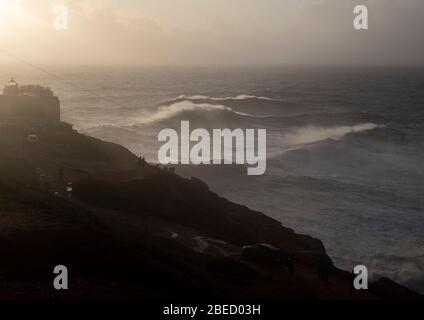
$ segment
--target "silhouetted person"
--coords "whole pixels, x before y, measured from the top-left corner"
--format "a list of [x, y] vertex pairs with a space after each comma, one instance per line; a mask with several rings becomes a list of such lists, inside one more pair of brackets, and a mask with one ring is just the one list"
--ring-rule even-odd
[[332, 267], [330, 263], [326, 257], [325, 256], [321, 256], [319, 261], [319, 265], [318, 269], [319, 277], [323, 285], [327, 288], [329, 287], [329, 278], [331, 273], [331, 269]]
[[290, 277], [293, 278], [295, 273], [295, 257], [293, 253], [289, 258], [288, 261], [288, 266], [290, 274]]
[[354, 286], [354, 281], [356, 277], [356, 276], [353, 270], [352, 270], [349, 278], [350, 286], [350, 293], [351, 297], [355, 297], [356, 290]]
[[145, 167], [146, 163], [146, 161], [144, 157], [140, 156], [138, 160], [138, 165], [141, 167]]
[[59, 180], [62, 181], [63, 181], [64, 173], [63, 167], [60, 167], [59, 170]]
[[329, 288], [329, 279], [331, 271], [330, 270], [328, 267], [324, 267], [322, 274], [322, 282], [325, 287], [325, 288]]

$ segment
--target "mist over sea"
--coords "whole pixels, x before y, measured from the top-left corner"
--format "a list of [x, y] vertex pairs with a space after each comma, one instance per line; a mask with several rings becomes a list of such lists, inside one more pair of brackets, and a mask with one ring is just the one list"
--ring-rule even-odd
[[268, 130], [267, 171], [264, 176], [247, 176], [245, 168], [233, 166], [206, 166], [177, 168], [180, 174], [197, 176], [204, 180], [220, 195], [263, 212], [299, 232], [321, 239], [337, 266], [350, 271], [357, 264], [365, 264], [373, 276], [386, 276], [424, 293], [424, 68], [412, 67], [313, 67], [184, 69], [180, 68], [94, 68], [50, 68], [55, 76], [35, 70], [10, 68], [1, 72], [0, 79], [5, 82], [11, 74], [21, 83], [35, 82], [50, 86], [62, 101], [62, 119], [85, 134], [124, 145], [137, 154], [156, 162], [159, 145], [157, 135], [162, 128], [179, 128], [181, 120], [189, 120], [192, 128], [264, 128]]

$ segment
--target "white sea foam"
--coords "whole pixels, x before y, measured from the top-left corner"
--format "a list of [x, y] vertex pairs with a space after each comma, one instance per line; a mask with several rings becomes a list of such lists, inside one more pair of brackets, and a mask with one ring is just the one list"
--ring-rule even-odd
[[138, 125], [147, 125], [173, 118], [185, 112], [225, 112], [227, 113], [245, 117], [263, 117], [258, 115], [253, 115], [237, 111], [227, 106], [218, 104], [198, 103], [188, 100], [184, 100], [173, 103], [169, 105], [159, 107], [157, 110], [150, 112], [142, 112], [144, 113], [135, 117], [121, 119], [123, 118], [112, 117], [106, 120], [103, 120], [100, 125], [98, 120], [95, 126], [91, 126], [89, 125], [82, 130], [85, 132], [91, 132], [100, 128], [106, 127], [127, 128]]
[[188, 100], [183, 100], [185, 101], [176, 102], [170, 105], [160, 107], [156, 112], [141, 119], [139, 119], [139, 124], [146, 124], [164, 120], [174, 117], [184, 112], [191, 111], [201, 111], [210, 112], [219, 111], [223, 111], [235, 114], [242, 116], [251, 116], [251, 115], [233, 110], [232, 108], [222, 105], [209, 104], [205, 103], [198, 104]]
[[240, 95], [229, 97], [214, 97], [203, 95], [193, 95], [189, 96], [187, 95], [183, 95], [179, 96], [176, 100], [186, 99], [187, 100], [208, 100], [217, 101], [238, 100], [248, 100], [253, 99], [271, 101], [276, 101], [268, 97], [251, 95], [247, 95], [243, 94], [244, 95]]
[[329, 139], [337, 140], [341, 139], [348, 134], [362, 132], [377, 129], [385, 126], [370, 123], [365, 123], [352, 126], [319, 127], [315, 126], [309, 126], [296, 129], [284, 135], [283, 139], [286, 146], [295, 146], [317, 142]]

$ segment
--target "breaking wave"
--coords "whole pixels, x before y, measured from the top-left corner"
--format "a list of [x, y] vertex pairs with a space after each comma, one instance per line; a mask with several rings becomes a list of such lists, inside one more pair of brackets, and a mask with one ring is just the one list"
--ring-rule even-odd
[[183, 99], [188, 100], [208, 100], [217, 101], [238, 100], [249, 100], [254, 99], [259, 100], [274, 101], [276, 100], [270, 99], [272, 98], [262, 96], [246, 95], [239, 95], [231, 97], [214, 97], [203, 95], [195, 95], [189, 96], [185, 95], [181, 95], [175, 99], [173, 100], [179, 100]]
[[242, 116], [247, 116], [256, 117], [253, 115], [236, 111], [229, 107], [222, 105], [209, 104], [205, 103], [198, 104], [188, 100], [177, 102], [167, 106], [163, 106], [159, 108], [156, 112], [150, 115], [145, 117], [138, 122], [141, 124], [147, 124], [155, 122], [162, 121], [167, 119], [172, 118], [184, 112], [197, 111], [213, 112], [217, 111], [221, 111]]
[[379, 128], [385, 127], [385, 126], [372, 123], [365, 123], [352, 126], [323, 127], [309, 126], [296, 129], [284, 135], [283, 139], [286, 146], [295, 146], [313, 143], [330, 139], [334, 140], [338, 140], [351, 133], [357, 133], [372, 130]]
[[88, 125], [87, 127], [83, 128], [84, 132], [93, 132], [91, 131], [107, 127], [113, 127], [117, 128], [128, 129], [134, 126], [143, 125], [151, 125], [156, 123], [174, 118], [186, 112], [199, 114], [216, 113], [221, 112], [223, 117], [230, 119], [230, 115], [242, 117], [261, 118], [266, 116], [254, 115], [237, 111], [227, 106], [218, 104], [196, 103], [188, 100], [184, 100], [173, 103], [169, 105], [161, 106], [155, 111], [143, 113], [134, 117], [130, 117], [124, 120], [113, 117], [107, 120], [105, 120], [99, 125], [97, 120], [97, 125], [92, 126]]

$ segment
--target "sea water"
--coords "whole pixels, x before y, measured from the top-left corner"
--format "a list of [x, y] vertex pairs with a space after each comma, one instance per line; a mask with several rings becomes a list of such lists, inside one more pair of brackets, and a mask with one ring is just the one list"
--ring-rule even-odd
[[56, 76], [25, 69], [2, 71], [0, 80], [6, 81], [10, 72], [21, 82], [38, 82], [50, 86], [60, 96], [62, 103], [62, 119], [72, 124], [83, 133], [121, 144], [152, 161], [156, 161], [159, 147], [158, 134], [164, 128], [178, 129], [182, 121], [190, 121], [191, 128], [218, 129], [252, 129], [263, 128], [267, 130], [267, 172], [262, 176], [247, 176], [244, 169], [233, 166], [190, 166], [177, 169], [180, 174], [197, 176], [205, 180], [216, 193], [265, 213], [298, 232], [308, 234], [322, 240], [336, 265], [349, 271], [357, 264], [366, 265], [373, 277], [386, 276], [424, 292], [424, 87], [424, 67], [298, 67], [232, 68], [72, 68], [49, 68]]

